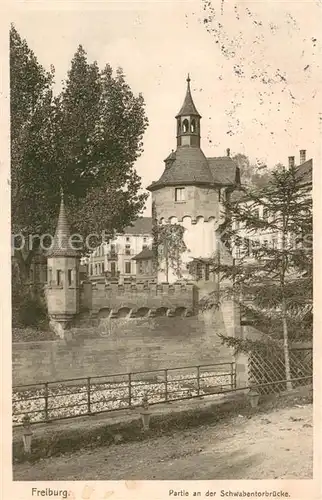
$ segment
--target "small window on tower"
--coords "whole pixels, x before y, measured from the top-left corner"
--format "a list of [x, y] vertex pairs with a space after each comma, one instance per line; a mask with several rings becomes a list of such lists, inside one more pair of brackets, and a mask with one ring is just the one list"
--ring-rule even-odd
[[56, 274], [57, 284], [59, 287], [62, 283], [62, 272], [61, 270], [57, 270]]
[[189, 128], [189, 121], [186, 119], [185, 119], [182, 124], [183, 132], [184, 133], [188, 132]]
[[185, 201], [185, 188], [175, 188], [175, 201], [177, 202], [181, 201]]
[[195, 119], [192, 119], [191, 124], [191, 132], [194, 133], [196, 129], [196, 124]]
[[72, 271], [70, 268], [68, 271], [68, 285], [71, 286], [72, 284]]

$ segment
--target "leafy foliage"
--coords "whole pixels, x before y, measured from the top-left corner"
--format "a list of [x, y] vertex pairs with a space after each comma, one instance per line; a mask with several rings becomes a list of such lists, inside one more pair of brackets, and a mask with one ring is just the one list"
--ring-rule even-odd
[[[134, 168], [134, 163], [143, 151], [142, 137], [148, 124], [142, 95], [134, 96], [120, 68], [114, 74], [109, 64], [101, 71], [95, 63], [88, 62], [85, 50], [80, 45], [74, 56], [62, 92], [55, 97], [52, 90], [54, 71], [46, 72], [26, 43], [12, 25], [10, 33], [11, 121], [12, 139], [11, 143], [12, 171], [12, 229], [15, 234], [53, 234], [57, 219], [60, 197], [60, 187], [64, 189], [68, 213], [73, 232], [80, 234], [84, 239], [91, 232], [112, 234], [115, 230], [120, 231], [137, 217], [143, 209], [147, 195], [140, 192], [141, 180]], [[20, 268], [26, 276], [37, 244], [36, 238], [30, 249], [16, 252]]]
[[243, 185], [261, 188], [267, 184], [271, 176], [271, 172], [267, 171], [265, 166], [261, 165], [256, 165], [252, 164], [247, 156], [241, 153], [236, 153], [232, 158], [238, 166], [240, 171], [241, 181]]
[[185, 228], [179, 224], [165, 224], [155, 223], [153, 228], [154, 250], [156, 253], [156, 258], [158, 269], [164, 271], [168, 282], [169, 277], [170, 268], [178, 279], [182, 277], [182, 268], [183, 264], [182, 259], [182, 254], [188, 250], [184, 240], [184, 234]]

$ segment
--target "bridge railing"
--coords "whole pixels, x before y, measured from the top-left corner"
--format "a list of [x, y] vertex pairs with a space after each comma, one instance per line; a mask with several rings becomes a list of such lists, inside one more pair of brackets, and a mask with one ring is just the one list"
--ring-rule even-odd
[[189, 399], [205, 395], [218, 394], [236, 388], [236, 368], [234, 362], [222, 363], [163, 369], [159, 370], [135, 372], [59, 380], [37, 384], [14, 386], [12, 404], [13, 422], [15, 426], [21, 425], [24, 415], [28, 414], [32, 423], [37, 423], [121, 410], [142, 406], [143, 398], [147, 396], [149, 403], [154, 404]]

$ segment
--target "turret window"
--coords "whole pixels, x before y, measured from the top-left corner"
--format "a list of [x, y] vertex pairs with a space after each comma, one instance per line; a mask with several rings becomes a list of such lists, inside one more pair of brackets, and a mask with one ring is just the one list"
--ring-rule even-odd
[[185, 201], [185, 188], [175, 188], [175, 200], [176, 202]]
[[58, 286], [62, 285], [62, 272], [61, 270], [57, 270], [56, 273], [56, 278], [57, 284]]
[[195, 119], [192, 119], [191, 123], [191, 127], [190, 128], [192, 133], [194, 133], [196, 130], [196, 124]]
[[68, 269], [68, 286], [71, 286], [72, 284], [72, 270], [70, 269]]
[[183, 128], [183, 133], [187, 133], [189, 129], [189, 123], [188, 119], [184, 119], [183, 122], [182, 126]]

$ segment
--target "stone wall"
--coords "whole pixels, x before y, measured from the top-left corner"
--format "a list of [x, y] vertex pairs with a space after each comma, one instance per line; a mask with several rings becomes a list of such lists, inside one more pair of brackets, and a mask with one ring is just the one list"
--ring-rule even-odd
[[72, 338], [54, 341], [13, 343], [12, 351], [13, 365], [13, 385], [35, 383], [60, 379], [147, 370], [159, 369], [231, 361], [232, 357], [230, 351], [222, 345], [217, 333], [222, 333], [226, 330], [222, 313], [218, 311], [214, 313], [208, 312], [190, 317], [176, 317], [114, 318], [80, 319], [76, 329], [71, 330]]
[[110, 312], [111, 316], [117, 316], [120, 309], [127, 309], [132, 316], [139, 314], [141, 309], [149, 309], [155, 315], [160, 315], [171, 312], [175, 313], [176, 309], [182, 308], [191, 315], [196, 314], [196, 307], [198, 303], [198, 289], [192, 284], [176, 284], [172, 285], [164, 284], [151, 284], [147, 285], [141, 284], [100, 284], [84, 283], [81, 288], [80, 293], [80, 310], [86, 310], [96, 313], [103, 309]]

